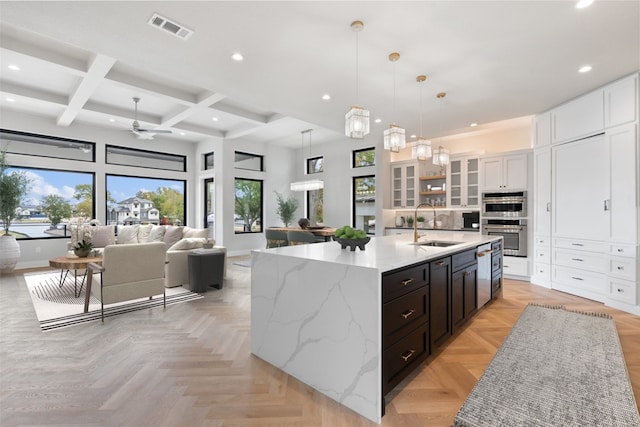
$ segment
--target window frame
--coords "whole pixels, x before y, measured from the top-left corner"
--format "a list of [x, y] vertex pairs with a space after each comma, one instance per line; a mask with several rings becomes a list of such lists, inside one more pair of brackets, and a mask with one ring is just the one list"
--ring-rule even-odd
[[[306, 159], [306, 169], [307, 175], [309, 175], [319, 173], [323, 173], [324, 171], [324, 156], [315, 156]], [[321, 165], [321, 169], [319, 170], [320, 171], [312, 170], [311, 166], [311, 162], [315, 161], [313, 160], [320, 160], [322, 161]]]
[[[356, 198], [356, 181], [360, 179], [373, 178], [376, 186], [377, 186], [377, 178], [375, 174], [367, 174], [369, 175], [352, 176], [352, 192], [351, 196], [352, 206], [352, 217], [351, 219], [352, 227], [357, 228], [356, 219], [357, 215], [356, 214], [356, 209], [357, 205]], [[370, 233], [367, 226], [367, 229], [363, 231], [365, 231], [368, 235], [372, 235], [376, 233]], [[377, 197], [374, 202], [374, 206], [377, 202]], [[374, 213], [373, 218], [376, 219], [376, 215]]]
[[[375, 147], [370, 147], [366, 148], [358, 149], [352, 151], [352, 168], [371, 167], [376, 165], [376, 152]], [[372, 151], [374, 154], [374, 158], [373, 163], [365, 165], [356, 165], [356, 161], [357, 155], [364, 152], [369, 152], [367, 151]]]
[[[260, 179], [241, 177], [234, 177], [234, 211], [233, 215], [234, 233], [235, 235], [252, 234], [264, 233], [264, 180]], [[236, 181], [240, 180], [245, 181], [260, 182], [260, 213], [259, 217], [254, 220], [254, 222], [260, 221], [259, 230], [253, 231], [254, 230], [244, 231], [238, 231], [235, 229], [236, 215], [235, 205], [236, 197]]]
[[[248, 170], [258, 172], [264, 172], [264, 156], [262, 155], [251, 153], [239, 151], [234, 151], [234, 169], [243, 170]], [[248, 156], [254, 158], [259, 159], [260, 163], [259, 169], [246, 168], [240, 167], [237, 166], [238, 161], [237, 160], [237, 156], [239, 155], [244, 156]]]
[[[142, 149], [125, 147], [121, 146], [107, 144], [105, 147], [105, 165], [111, 165], [140, 168], [166, 171], [173, 172], [187, 172], [187, 156], [183, 155]], [[140, 164], [132, 164], [112, 162], [109, 161], [109, 151], [111, 148], [122, 152], [113, 154], [125, 155], [128, 151], [130, 156], [135, 157], [136, 153], [140, 153], [139, 158], [152, 158], [154, 157], [175, 158], [177, 163], [180, 158], [182, 165], [182, 169], [170, 169], [161, 167], [147, 166]]]

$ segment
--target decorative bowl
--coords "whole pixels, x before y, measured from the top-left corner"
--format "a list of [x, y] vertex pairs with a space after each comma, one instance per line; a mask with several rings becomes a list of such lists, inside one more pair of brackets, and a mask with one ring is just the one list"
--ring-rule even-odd
[[340, 244], [342, 249], [349, 247], [351, 251], [355, 251], [356, 247], [363, 251], [365, 250], [365, 245], [370, 241], [371, 237], [359, 238], [338, 238], [334, 236], [333, 240]]

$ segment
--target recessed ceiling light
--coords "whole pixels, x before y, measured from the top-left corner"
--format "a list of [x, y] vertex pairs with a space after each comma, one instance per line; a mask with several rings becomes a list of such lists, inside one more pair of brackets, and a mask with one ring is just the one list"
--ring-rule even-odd
[[8, 102], [15, 102], [15, 99], [13, 98], [8, 97], [4, 99]]
[[591, 71], [592, 67], [589, 65], [584, 65], [586, 66], [582, 66], [578, 71], [581, 73], [585, 73]]
[[20, 71], [20, 67], [19, 66], [14, 64], [10, 64], [9, 66], [8, 64], [8, 68], [11, 70], [16, 71]]
[[328, 94], [324, 94], [322, 97], [322, 99], [326, 101], [331, 99], [331, 96]]
[[470, 125], [471, 127], [475, 127], [479, 124], [475, 123], [471, 123]]
[[576, 6], [575, 7], [579, 9], [585, 8], [591, 5], [594, 1], [595, 0], [579, 0], [576, 4]]
[[235, 54], [232, 54], [231, 58], [236, 61], [242, 61], [244, 59], [242, 54], [238, 53], [233, 53]]
[[185, 136], [187, 134], [184, 132], [180, 132], [181, 137], [182, 136]]
[[114, 123], [116, 120], [114, 118], [110, 118], [109, 121], [109, 122]]
[[382, 121], [382, 119], [378, 118], [377, 118], [373, 121], [376, 123], [381, 123]]
[[216, 122], [220, 119], [218, 117], [212, 117], [212, 121]]

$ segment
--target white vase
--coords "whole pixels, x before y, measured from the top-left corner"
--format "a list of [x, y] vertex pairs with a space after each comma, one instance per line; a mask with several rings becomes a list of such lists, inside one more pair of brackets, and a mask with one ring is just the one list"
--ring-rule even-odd
[[20, 247], [15, 237], [10, 235], [0, 235], [0, 273], [9, 273], [13, 271], [20, 257]]

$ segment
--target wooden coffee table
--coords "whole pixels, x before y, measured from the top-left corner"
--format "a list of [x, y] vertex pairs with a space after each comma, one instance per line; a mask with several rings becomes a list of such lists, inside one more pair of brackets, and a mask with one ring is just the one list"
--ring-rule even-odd
[[[102, 261], [102, 257], [86, 257], [82, 258], [78, 257], [72, 257], [63, 256], [51, 259], [49, 261], [49, 267], [61, 269], [60, 281], [59, 285], [61, 288], [70, 270], [74, 270], [74, 295], [77, 299], [80, 295], [85, 282], [87, 272], [86, 269], [89, 263], [95, 263], [101, 265]], [[80, 289], [77, 289], [77, 270], [82, 270], [85, 269], [81, 284]]]

